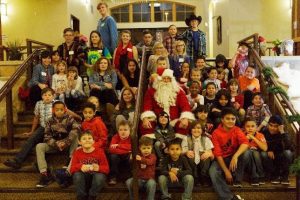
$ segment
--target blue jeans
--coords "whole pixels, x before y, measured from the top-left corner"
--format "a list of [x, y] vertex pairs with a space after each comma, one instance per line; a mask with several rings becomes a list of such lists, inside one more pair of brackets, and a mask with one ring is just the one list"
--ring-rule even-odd
[[[146, 189], [147, 195], [147, 200], [154, 200], [155, 196], [156, 188], [156, 183], [154, 179], [145, 180], [143, 179], [138, 179], [138, 183], [139, 189]], [[133, 191], [132, 186], [133, 178], [128, 178], [126, 182], [126, 185], [129, 191], [129, 194], [130, 200], [133, 200]], [[139, 196], [141, 196], [140, 194]]]
[[283, 179], [288, 179], [289, 171], [289, 167], [293, 160], [294, 154], [291, 150], [285, 150], [282, 152], [278, 153], [274, 152], [275, 159], [273, 160], [269, 158], [266, 152], [263, 154], [262, 155], [262, 159], [264, 167], [266, 171], [266, 173], [268, 173], [269, 178], [276, 178], [280, 176]]
[[95, 197], [100, 192], [104, 185], [106, 180], [106, 175], [101, 173], [97, 173], [97, 172], [92, 173], [76, 172], [73, 176], [73, 182], [75, 186], [75, 190], [77, 195], [77, 197], [84, 198], [88, 196], [93, 196]]
[[[224, 173], [222, 169], [217, 161], [214, 161], [211, 166], [209, 170], [209, 175], [210, 175], [214, 190], [217, 193], [220, 200], [230, 200], [233, 198], [233, 194], [228, 186], [224, 177]], [[242, 181], [245, 168], [251, 163], [250, 150], [246, 150], [238, 159], [237, 168], [232, 174], [236, 182], [237, 181]], [[230, 157], [223, 158], [226, 165], [228, 167], [232, 158], [232, 156], [228, 156]]]
[[262, 162], [262, 154], [264, 154], [267, 152], [263, 152], [253, 149], [250, 150], [250, 155], [252, 160], [250, 169], [251, 171], [251, 178], [252, 180], [260, 178], [264, 178], [265, 177], [264, 170]]
[[36, 144], [43, 142], [44, 136], [44, 131], [45, 131], [44, 127], [39, 126], [27, 140], [25, 144], [23, 145], [21, 150], [18, 153], [15, 158], [16, 162], [21, 164], [22, 163], [23, 163], [31, 152], [33, 148], [34, 148]]
[[178, 186], [183, 185], [184, 187], [184, 192], [182, 195], [182, 200], [191, 200], [192, 198], [192, 194], [194, 183], [194, 179], [192, 175], [186, 175], [180, 179], [178, 183], [172, 183], [169, 177], [168, 177], [164, 175], [160, 175], [158, 179], [159, 186], [162, 194], [161, 199], [166, 199], [171, 198], [171, 194], [168, 193], [168, 186]]

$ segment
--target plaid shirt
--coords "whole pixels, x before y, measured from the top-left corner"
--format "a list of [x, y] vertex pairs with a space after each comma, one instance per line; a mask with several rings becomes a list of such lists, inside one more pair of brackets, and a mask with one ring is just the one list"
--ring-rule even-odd
[[40, 126], [45, 127], [46, 123], [52, 116], [52, 103], [54, 102], [49, 103], [45, 103], [41, 100], [37, 102], [35, 106], [34, 113], [35, 116], [39, 116], [39, 122]]
[[257, 126], [259, 126], [263, 121], [266, 117], [270, 117], [272, 115], [267, 104], [264, 104], [260, 107], [259, 107], [252, 105], [247, 108], [246, 118], [249, 117], [254, 118], [256, 122]]
[[199, 35], [199, 40], [198, 55], [194, 55], [194, 45], [193, 36], [193, 32], [191, 29], [187, 29], [181, 36], [182, 37], [186, 40], [186, 52], [187, 54], [190, 58], [192, 60], [197, 57], [202, 55], [206, 56], [206, 38], [205, 33], [198, 29]]
[[177, 40], [177, 36], [173, 37], [172, 37], [169, 35], [165, 37], [163, 41], [163, 44], [164, 46], [167, 50], [170, 56], [171, 55], [172, 55], [175, 50], [175, 41]]

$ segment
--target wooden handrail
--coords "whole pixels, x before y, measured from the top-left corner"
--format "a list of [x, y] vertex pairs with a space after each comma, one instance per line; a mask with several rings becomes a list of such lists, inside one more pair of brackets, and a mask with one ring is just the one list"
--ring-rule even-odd
[[244, 42], [251, 45], [252, 43], [253, 47], [252, 45], [253, 49], [255, 49], [258, 53], [259, 51], [259, 46], [258, 42], [259, 34], [257, 33], [255, 33], [237, 42], [239, 44], [243, 42]]
[[6, 111], [7, 131], [7, 137], [8, 149], [10, 149], [14, 148], [14, 136], [13, 119], [13, 115], [12, 90], [13, 86], [14, 86], [21, 76], [32, 64], [36, 55], [37, 53], [38, 55], [39, 50], [35, 50], [31, 55], [27, 57], [27, 58], [24, 62], [15, 72], [11, 77], [4, 85], [0, 90], [0, 103], [6, 96]]

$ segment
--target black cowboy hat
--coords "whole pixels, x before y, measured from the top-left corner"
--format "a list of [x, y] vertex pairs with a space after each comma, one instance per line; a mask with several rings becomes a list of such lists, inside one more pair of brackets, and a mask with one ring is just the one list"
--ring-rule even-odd
[[190, 17], [185, 19], [185, 22], [187, 26], [190, 26], [190, 22], [193, 20], [197, 20], [199, 24], [201, 23], [202, 19], [202, 17], [200, 16], [197, 17], [195, 14], [191, 14]]

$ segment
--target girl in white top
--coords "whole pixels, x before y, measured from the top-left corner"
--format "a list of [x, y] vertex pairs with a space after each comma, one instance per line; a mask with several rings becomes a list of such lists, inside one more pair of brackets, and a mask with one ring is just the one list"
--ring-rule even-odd
[[78, 75], [78, 71], [76, 67], [72, 66], [68, 68], [67, 78], [68, 82], [68, 83], [66, 91], [66, 96], [67, 98], [71, 97], [74, 99], [75, 97], [75, 99], [86, 95], [85, 94], [83, 91], [83, 83], [82, 78]]
[[157, 59], [160, 57], [165, 57], [167, 61], [167, 67], [165, 68], [170, 68], [169, 60], [168, 57], [168, 53], [167, 51], [161, 42], [156, 42], [153, 47], [152, 52], [153, 50], [153, 55], [150, 56], [148, 61], [147, 70], [150, 74], [156, 73], [157, 71]]
[[55, 73], [52, 77], [52, 89], [55, 91], [56, 97], [57, 98], [62, 101], [64, 102], [65, 98], [65, 94], [67, 87], [67, 65], [65, 61], [61, 61], [57, 63], [57, 68], [56, 75]]

